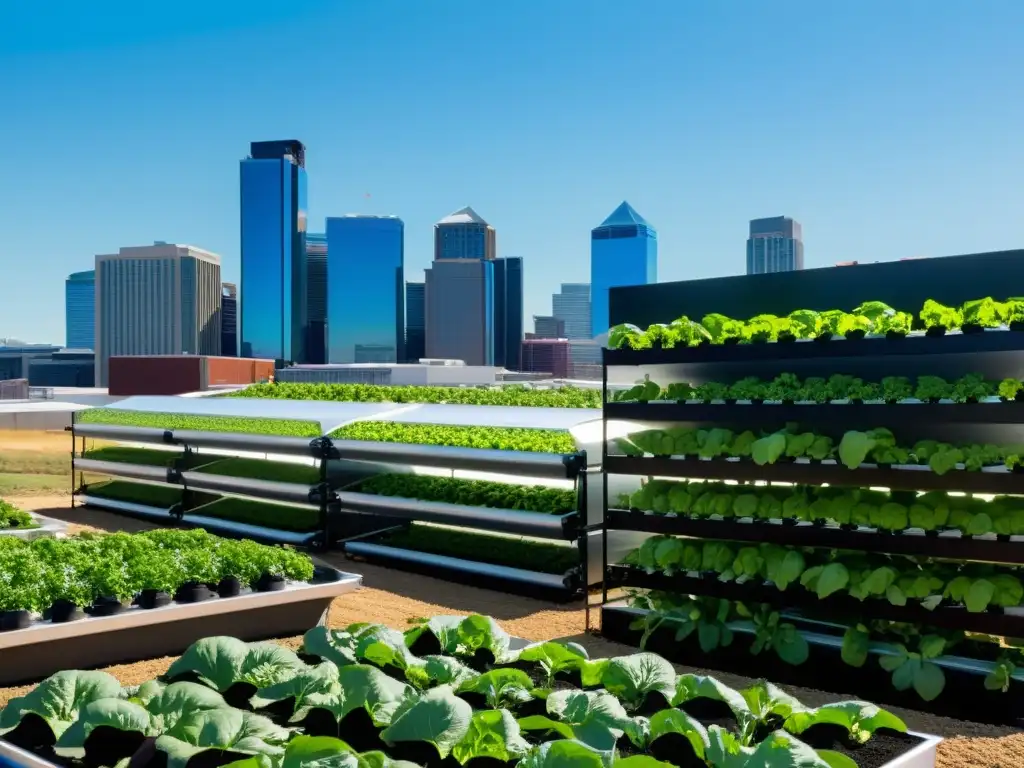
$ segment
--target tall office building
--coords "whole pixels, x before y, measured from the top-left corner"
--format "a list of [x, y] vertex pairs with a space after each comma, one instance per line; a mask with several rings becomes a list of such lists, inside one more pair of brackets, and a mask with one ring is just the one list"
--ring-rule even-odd
[[66, 332], [65, 347], [72, 349], [93, 349], [95, 341], [95, 270], [72, 273], [66, 278], [65, 289]]
[[232, 283], [223, 283], [221, 301], [221, 348], [220, 355], [228, 357], [238, 357], [237, 321], [237, 285]]
[[769, 218], [750, 220], [749, 235], [746, 245], [747, 275], [800, 270], [804, 269], [804, 257], [801, 225], [791, 218], [782, 216]]
[[494, 365], [495, 279], [496, 231], [472, 209], [467, 207], [447, 216], [435, 225], [435, 250], [432, 265], [426, 271], [425, 292], [426, 356], [430, 358], [459, 359], [470, 365]]
[[514, 370], [518, 369], [520, 346], [523, 339], [523, 262], [521, 257], [510, 257], [494, 260], [494, 365]]
[[425, 283], [419, 282], [406, 282], [406, 327], [405, 338], [406, 362], [416, 363], [425, 356]]
[[326, 234], [318, 234], [306, 233], [308, 330], [307, 347], [307, 362], [313, 364], [323, 364], [327, 362], [327, 287], [328, 261], [327, 238]]
[[279, 362], [306, 362], [306, 344], [308, 336], [306, 231], [307, 225], [307, 179], [303, 144], [296, 140], [252, 142], [249, 157], [240, 162], [241, 220], [241, 267], [239, 329], [241, 357], [274, 359]]
[[[532, 338], [539, 339], [567, 339], [565, 321], [553, 316], [538, 316], [533, 316], [534, 326], [534, 330]], [[587, 321], [589, 325], [589, 305]], [[531, 338], [528, 333], [527, 338]]]
[[625, 201], [591, 233], [591, 335], [596, 336], [606, 333], [609, 328], [609, 291], [611, 287], [647, 284], [657, 282], [657, 232]]
[[95, 338], [96, 368], [96, 386], [107, 386], [109, 357], [124, 355], [219, 355], [221, 351], [221, 305], [222, 291], [220, 256], [188, 245], [157, 243], [151, 246], [121, 248], [118, 254], [97, 256], [95, 265], [96, 283]]
[[569, 350], [570, 344], [564, 339], [525, 339], [521, 344], [521, 351], [520, 370], [524, 372], [539, 373], [546, 373], [555, 378], [568, 378], [570, 374]]
[[601, 364], [601, 348], [593, 339], [591, 332], [591, 285], [587, 283], [562, 283], [560, 292], [552, 295], [553, 316], [564, 325], [564, 336], [570, 341], [569, 350], [571, 376], [578, 378], [591, 378], [594, 372], [593, 367]]
[[405, 332], [404, 223], [397, 216], [347, 215], [326, 220], [327, 246], [330, 262], [327, 277], [328, 362], [333, 363], [396, 363], [405, 360], [404, 341]]

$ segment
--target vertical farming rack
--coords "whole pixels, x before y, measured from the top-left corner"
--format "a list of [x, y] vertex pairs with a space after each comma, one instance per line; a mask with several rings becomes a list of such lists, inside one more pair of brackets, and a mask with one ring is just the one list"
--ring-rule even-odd
[[[973, 373], [988, 381], [1024, 377], [1024, 332], [1002, 328], [979, 332], [778, 342], [604, 352], [604, 531], [639, 531], [662, 542], [674, 537], [706, 554], [709, 541], [730, 552], [716, 565], [667, 542], [664, 561], [651, 547], [619, 562], [606, 558], [601, 621], [604, 636], [647, 647], [680, 662], [758, 676], [770, 662], [776, 682], [828, 687], [874, 700], [1010, 720], [1024, 716], [1024, 674], [1007, 660], [999, 643], [970, 643], [975, 634], [1024, 639], [1024, 610], [1014, 595], [997, 601], [999, 584], [1019, 584], [1024, 555], [1023, 473], [1009, 469], [1003, 459], [984, 461], [964, 455], [941, 472], [897, 449], [887, 461], [873, 461], [870, 448], [859, 464], [840, 448], [846, 434], [890, 435], [895, 446], [964, 445], [1001, 447], [1024, 445], [1024, 402], [1003, 397], [866, 400], [843, 398], [736, 399], [736, 382], [771, 382], [782, 374], [794, 374], [792, 381], [825, 385], [835, 373], [874, 383], [890, 377], [940, 377], [949, 383]], [[757, 440], [778, 433], [785, 439], [812, 433], [831, 449], [812, 452], [786, 449], [753, 456], [749, 445], [735, 456], [725, 447], [696, 448], [712, 431], [725, 443], [749, 430]], [[660, 398], [626, 403], [610, 396], [610, 389], [646, 379], [662, 386]], [[642, 484], [662, 481], [670, 494], [643, 508], [633, 503]], [[667, 385], [687, 383], [685, 398], [664, 400]], [[934, 525], [923, 523], [925, 503], [942, 509]], [[767, 564], [771, 553], [792, 554], [789, 566]], [[732, 502], [703, 505], [716, 489]], [[628, 436], [648, 434], [639, 449]], [[708, 382], [722, 383], [718, 397], [701, 397], [716, 390]], [[765, 576], [765, 568], [777, 568], [777, 582]], [[869, 587], [856, 574], [876, 574]], [[935, 667], [944, 683], [935, 694]]]

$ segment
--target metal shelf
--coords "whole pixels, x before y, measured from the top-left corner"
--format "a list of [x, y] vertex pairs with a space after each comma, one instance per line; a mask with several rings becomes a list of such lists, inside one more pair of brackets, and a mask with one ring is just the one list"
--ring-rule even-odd
[[720, 581], [716, 576], [705, 578], [686, 575], [666, 576], [662, 574], [649, 574], [629, 566], [610, 564], [607, 568], [608, 586], [613, 587], [632, 587], [720, 598], [736, 601], [766, 603], [781, 608], [808, 608], [818, 617], [835, 617], [848, 620], [852, 617], [866, 617], [1010, 637], [1024, 636], [1024, 613], [971, 612], [958, 606], [940, 607], [930, 611], [918, 605], [895, 606], [882, 599], [857, 600], [842, 593], [820, 599], [813, 593], [795, 585], [783, 592], [770, 584], [752, 581], [741, 583]]
[[580, 535], [577, 525], [579, 518], [577, 512], [561, 515], [515, 510], [461, 505], [406, 498], [343, 491], [335, 494], [343, 510], [415, 521], [430, 522], [470, 528], [485, 531], [509, 533], [545, 539], [574, 540]]
[[286, 502], [315, 508], [320, 505], [321, 489], [317, 486], [312, 487], [298, 484], [236, 477], [191, 471], [174, 471], [171, 475], [172, 482], [179, 482], [188, 489], [230, 494], [261, 500]]
[[782, 425], [789, 422], [813, 424], [816, 431], [862, 429], [867, 424], [887, 427], [895, 431], [905, 428], [917, 428], [921, 423], [936, 424], [1024, 424], [1024, 402], [993, 402], [956, 404], [951, 402], [928, 403], [916, 401], [895, 404], [873, 403], [768, 403], [756, 404], [748, 402], [692, 402], [682, 403], [668, 402], [634, 403], [614, 402], [605, 404], [606, 419], [641, 422], [735, 423], [748, 428]]
[[362, 541], [352, 541], [345, 545], [346, 555], [388, 565], [396, 565], [428, 575], [451, 579], [466, 584], [492, 590], [500, 588], [532, 595], [553, 596], [563, 600], [570, 600], [578, 597], [581, 589], [578, 574], [550, 574], [391, 547]]
[[[91, 459], [80, 458], [75, 460], [75, 471], [87, 472], [115, 477], [141, 480], [158, 483], [172, 485], [177, 484], [171, 478], [172, 469], [166, 466], [139, 465]], [[173, 454], [168, 454], [168, 462], [173, 458]]]
[[685, 536], [690, 538], [772, 543], [803, 547], [813, 547], [1009, 564], [1024, 564], [1024, 537], [1013, 537], [1009, 540], [962, 536], [958, 530], [931, 536], [917, 530], [893, 534], [868, 529], [846, 530], [836, 525], [818, 525], [802, 522], [795, 525], [784, 524], [780, 521], [717, 520], [609, 509], [606, 518], [609, 529]]
[[750, 460], [706, 460], [659, 457], [609, 456], [604, 461], [608, 474], [673, 477], [695, 479], [778, 482], [795, 484], [890, 488], [896, 490], [939, 490], [994, 494], [1024, 494], [1024, 473], [1014, 473], [999, 467], [983, 471], [952, 470], [943, 475], [936, 474], [927, 467], [880, 467], [866, 463], [853, 471], [831, 460], [818, 463], [800, 460], [760, 466]]
[[825, 342], [811, 341], [780, 342], [753, 344], [711, 345], [644, 350], [620, 349], [605, 349], [603, 358], [605, 366], [629, 366], [685, 364], [775, 362], [853, 358], [968, 354], [1018, 352], [1024, 348], [1024, 332], [995, 329], [973, 334], [953, 332], [941, 337], [928, 337], [918, 331], [903, 339], [867, 338], [856, 340], [837, 338]]

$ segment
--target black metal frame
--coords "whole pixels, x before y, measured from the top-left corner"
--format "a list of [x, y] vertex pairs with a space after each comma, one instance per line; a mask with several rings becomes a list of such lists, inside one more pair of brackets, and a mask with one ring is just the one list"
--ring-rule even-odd
[[[1024, 435], [1024, 403], [780, 404], [737, 402], [686, 404], [606, 402], [603, 414], [604, 532], [624, 530], [744, 542], [760, 542], [1009, 564], [1024, 564], [1024, 542], [1018, 537], [896, 534], [841, 526], [705, 519], [650, 514], [608, 506], [608, 475], [662, 476], [697, 479], [887, 487], [897, 490], [951, 490], [977, 493], [1024, 494], [1024, 475], [1000, 469], [977, 472], [956, 469], [941, 476], [923, 469], [863, 466], [853, 471], [833, 462], [788, 461], [760, 467], [750, 460], [707, 460], [608, 455], [609, 420], [686, 424], [712, 423], [754, 429], [799, 420], [827, 433], [884, 426], [919, 436], [925, 432], [978, 442], [1002, 442], [1009, 435]], [[951, 378], [975, 370], [995, 379], [1024, 373], [1024, 331], [996, 330], [970, 334], [954, 333], [941, 338], [916, 335], [906, 338], [705, 346], [660, 350], [604, 350], [602, 380], [607, 402], [610, 366], [634, 366], [673, 372], [679, 381], [728, 381], [754, 374], [767, 378], [794, 369], [804, 376], [844, 373], [861, 376], [910, 375], [916, 370]], [[755, 581], [739, 584], [686, 575], [648, 575], [637, 569], [609, 563], [605, 544], [602, 606], [608, 604], [610, 590], [629, 587], [655, 589], [799, 608], [809, 615], [863, 616], [1006, 636], [1024, 636], [1024, 616], [995, 610], [984, 613], [941, 607], [932, 612], [915, 605], [896, 607], [883, 600], [856, 600], [839, 595], [822, 600], [799, 590], [782, 591]]]

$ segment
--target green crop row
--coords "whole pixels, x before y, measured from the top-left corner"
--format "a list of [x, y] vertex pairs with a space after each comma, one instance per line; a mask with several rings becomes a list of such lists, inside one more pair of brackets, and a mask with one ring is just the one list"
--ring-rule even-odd
[[574, 511], [576, 504], [575, 490], [565, 489], [425, 475], [403, 474], [386, 474], [373, 477], [360, 483], [354, 490], [364, 493], [464, 505], [560, 514]]
[[[1024, 650], [1006, 645], [1003, 639], [949, 632], [940, 633], [915, 625], [884, 620], [863, 621], [851, 616], [849, 627], [844, 634], [841, 656], [844, 663], [856, 668], [863, 668], [871, 657], [871, 643], [888, 643], [897, 650], [897, 655], [877, 655], [877, 661], [890, 675], [897, 690], [913, 690], [925, 701], [935, 700], [945, 688], [945, 674], [936, 662], [943, 656], [954, 655], [994, 663], [982, 684], [986, 690], [1010, 692], [1013, 672], [1024, 665]], [[750, 652], [756, 654], [771, 651], [788, 664], [803, 664], [809, 657], [809, 644], [797, 628], [769, 605], [734, 602], [719, 598], [692, 596], [653, 590], [629, 593], [628, 605], [645, 610], [645, 614], [633, 622], [630, 628], [644, 631], [639, 646], [645, 648], [651, 636], [659, 630], [671, 630], [677, 643], [692, 637], [696, 639], [703, 654], [712, 654], [718, 649], [732, 646], [736, 637], [730, 623], [750, 620], [755, 630]]]
[[37, 614], [61, 600], [84, 608], [99, 598], [112, 598], [126, 603], [145, 589], [172, 593], [188, 582], [216, 584], [226, 577], [236, 577], [244, 584], [252, 584], [265, 573], [279, 574], [294, 580], [309, 581], [313, 575], [313, 563], [307, 556], [284, 549], [264, 546], [245, 540], [237, 541], [217, 538], [201, 530], [184, 531], [159, 530], [138, 534], [119, 533], [62, 538], [39, 538], [29, 542], [8, 537], [0, 538], [0, 611], [28, 610]]
[[880, 301], [864, 302], [849, 313], [836, 309], [819, 312], [802, 308], [782, 317], [770, 314], [761, 314], [746, 320], [735, 319], [716, 313], [705, 315], [699, 323], [683, 315], [668, 324], [654, 324], [645, 331], [628, 323], [615, 326], [609, 332], [609, 347], [614, 348], [627, 347], [633, 349], [668, 348], [706, 344], [783, 342], [804, 339], [827, 339], [837, 336], [856, 338], [871, 334], [903, 337], [910, 333], [915, 327], [940, 332], [959, 329], [970, 330], [1001, 327], [1024, 322], [1024, 299], [1014, 298], [1001, 303], [988, 297], [967, 302], [958, 308], [948, 307], [929, 299], [917, 315], [897, 310]]
[[[193, 506], [185, 515], [193, 514], [281, 530], [303, 533], [315, 530], [320, 522], [317, 510], [207, 494], [193, 494]], [[164, 509], [168, 509], [182, 502], [183, 489], [169, 486], [160, 486], [115, 480], [87, 486], [83, 492], [92, 496]]]
[[701, 429], [686, 427], [644, 430], [615, 440], [615, 445], [624, 455], [635, 456], [650, 454], [655, 456], [750, 459], [760, 466], [802, 458], [820, 461], [834, 459], [852, 471], [867, 462], [882, 465], [924, 465], [940, 476], [961, 466], [968, 471], [979, 471], [983, 468], [1003, 464], [1012, 469], [1019, 465], [1024, 446], [1014, 445], [1002, 447], [990, 444], [967, 444], [959, 445], [931, 440], [920, 440], [909, 447], [899, 445], [892, 432], [884, 428], [862, 431], [846, 431], [837, 446], [832, 437], [799, 430], [798, 424], [789, 426], [776, 432], [758, 434], [749, 430], [737, 434], [730, 430], [721, 428]]
[[484, 563], [552, 574], [562, 574], [580, 566], [580, 552], [575, 546], [563, 546], [528, 539], [478, 533], [415, 523], [405, 529], [388, 533], [373, 541], [387, 546]]
[[720, 581], [751, 580], [770, 583], [782, 591], [792, 588], [808, 590], [823, 600], [831, 595], [845, 593], [858, 600], [881, 599], [900, 607], [913, 600], [931, 611], [940, 605], [965, 606], [969, 612], [983, 612], [991, 606], [1003, 608], [1017, 607], [1024, 602], [1024, 585], [1020, 580], [1021, 569], [1004, 566], [918, 559], [908, 557], [803, 548], [763, 543], [747, 545], [724, 541], [686, 539], [670, 536], [653, 536], [628, 555], [623, 562], [652, 574], [658, 572], [668, 575], [691, 572], [715, 574]]
[[145, 412], [112, 408], [93, 408], [79, 412], [76, 416], [76, 422], [86, 424], [101, 424], [172, 430], [189, 430], [300, 437], [319, 437], [323, 432], [318, 422], [281, 419], [226, 416], [206, 416], [182, 414]]
[[631, 388], [614, 393], [610, 399], [615, 402], [648, 402], [658, 400], [707, 403], [725, 401], [825, 403], [835, 401], [848, 401], [852, 403], [881, 402], [892, 404], [912, 399], [928, 402], [950, 400], [956, 403], [970, 403], [997, 396], [1004, 401], [1013, 401], [1024, 385], [1018, 379], [1006, 379], [1001, 382], [988, 381], [980, 374], [969, 374], [951, 382], [936, 376], [920, 376], [914, 380], [901, 376], [884, 377], [880, 383], [864, 381], [860, 378], [837, 373], [828, 378], [812, 377], [802, 380], [793, 373], [782, 373], [770, 382], [747, 376], [731, 384], [709, 382], [694, 386], [686, 382], [672, 383], [663, 388], [647, 376]]
[[[380, 624], [358, 623], [336, 631], [320, 626], [305, 633], [300, 653], [271, 643], [247, 643], [228, 637], [203, 638], [188, 648], [160, 678], [127, 688], [106, 672], [66, 670], [50, 677], [0, 711], [0, 735], [35, 753], [51, 748], [59, 760], [88, 765], [149, 761], [175, 768], [236, 760], [236, 765], [269, 768], [312, 768], [316, 766], [365, 766], [395, 768], [499, 764], [513, 768], [666, 768], [669, 764], [713, 768], [857, 768], [852, 759], [831, 749], [836, 728], [855, 747], [871, 743], [877, 732], [906, 733], [906, 724], [893, 714], [861, 700], [810, 707], [764, 680], [737, 691], [710, 677], [678, 673], [666, 659], [648, 652], [593, 660], [579, 643], [542, 642], [512, 652], [510, 636], [491, 617], [472, 615], [423, 618], [404, 634]], [[696, 718], [714, 710], [717, 722], [707, 727]], [[831, 730], [828, 740], [814, 736], [817, 725]], [[915, 737], [902, 737], [909, 751]]]
[[229, 395], [233, 397], [346, 402], [369, 402], [435, 404], [455, 404], [520, 407], [601, 408], [601, 390], [568, 386], [555, 389], [531, 389], [521, 386], [475, 387], [411, 386], [391, 386], [360, 384], [328, 384], [275, 383], [252, 385]]
[[758, 486], [696, 481], [690, 482], [649, 479], [633, 494], [618, 499], [623, 506], [656, 513], [705, 518], [715, 515], [728, 519], [789, 520], [863, 526], [898, 532], [913, 528], [929, 531], [958, 530], [967, 535], [975, 536], [995, 533], [1001, 535], [1024, 535], [1024, 497], [1002, 496], [990, 501], [968, 496], [952, 496], [940, 490], [921, 494], [902, 491], [892, 492], [812, 486]]
[[29, 514], [12, 503], [0, 498], [0, 531], [7, 530], [23, 530], [37, 527]]
[[512, 451], [552, 453], [574, 453], [576, 449], [575, 442], [568, 432], [557, 430], [501, 427], [457, 426], [387, 422], [361, 421], [344, 426], [332, 432], [330, 436], [338, 439], [490, 449]]

